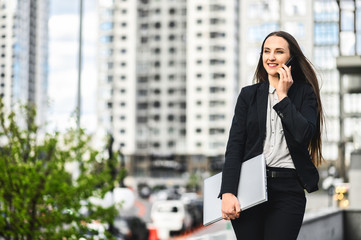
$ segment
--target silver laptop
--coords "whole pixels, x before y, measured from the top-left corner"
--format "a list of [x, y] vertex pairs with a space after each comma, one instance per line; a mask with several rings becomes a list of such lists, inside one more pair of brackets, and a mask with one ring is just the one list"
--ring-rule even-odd
[[[266, 165], [264, 155], [262, 154], [244, 162], [242, 165], [238, 189], [238, 195], [237, 195], [240, 205], [242, 211], [261, 203], [267, 201], [267, 188]], [[222, 178], [222, 172], [215, 175], [204, 180], [203, 207], [203, 224], [206, 226], [216, 222], [222, 219], [221, 206], [221, 199], [217, 197], [219, 196]]]

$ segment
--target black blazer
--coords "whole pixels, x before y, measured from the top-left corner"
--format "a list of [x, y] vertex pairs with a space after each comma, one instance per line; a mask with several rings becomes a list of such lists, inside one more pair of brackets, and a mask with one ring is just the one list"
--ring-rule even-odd
[[[266, 127], [267, 107], [269, 88], [269, 82], [264, 82], [242, 88], [237, 100], [235, 111], [230, 130], [225, 156], [225, 162], [223, 166], [222, 181], [220, 196], [224, 193], [232, 193], [237, 196], [237, 192], [241, 163], [249, 159], [262, 153], [266, 134]], [[315, 133], [318, 115], [317, 106], [317, 98], [310, 84], [295, 81], [288, 91], [288, 97], [286, 97], [276, 104], [273, 108], [281, 119], [285, 137], [290, 154], [293, 161], [300, 181], [303, 186], [309, 193], [318, 190], [318, 185], [319, 177], [318, 172], [312, 161], [308, 150], [308, 146]]]

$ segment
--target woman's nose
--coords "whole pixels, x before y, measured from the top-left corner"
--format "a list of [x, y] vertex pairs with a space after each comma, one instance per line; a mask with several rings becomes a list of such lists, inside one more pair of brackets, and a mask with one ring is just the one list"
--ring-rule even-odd
[[271, 60], [275, 60], [275, 56], [274, 53], [270, 53], [269, 56], [270, 61]]

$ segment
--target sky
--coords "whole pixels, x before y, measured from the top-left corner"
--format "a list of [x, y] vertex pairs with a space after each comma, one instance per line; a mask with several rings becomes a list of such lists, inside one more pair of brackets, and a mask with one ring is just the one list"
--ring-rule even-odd
[[[80, 0], [74, 1], [54, 0], [50, 0], [49, 33], [49, 58], [48, 93], [50, 101], [48, 115], [48, 130], [52, 130], [63, 131], [68, 128], [76, 125], [75, 120], [75, 112], [77, 101], [77, 97], [79, 38], [79, 10]], [[81, 76], [82, 88], [81, 126], [91, 133], [95, 131], [96, 123], [96, 111], [96, 51], [97, 23], [96, 0], [83, 0], [83, 21], [82, 72]]]

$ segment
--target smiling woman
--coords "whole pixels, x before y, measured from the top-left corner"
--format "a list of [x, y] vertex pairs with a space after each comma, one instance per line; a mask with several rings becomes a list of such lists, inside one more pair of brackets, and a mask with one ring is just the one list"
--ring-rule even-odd
[[[237, 239], [268, 240], [293, 240], [297, 239], [304, 215], [306, 202], [304, 188], [309, 192], [317, 191], [319, 177], [316, 167], [322, 162], [321, 141], [323, 114], [318, 81], [311, 64], [303, 54], [295, 38], [285, 31], [271, 32], [264, 40], [261, 48], [261, 52], [255, 74], [256, 84], [242, 88], [238, 98], [228, 140], [222, 177], [220, 196], [222, 200], [222, 217], [226, 220], [231, 220]], [[267, 166], [267, 179], [268, 201], [243, 211], [237, 198], [238, 181], [242, 162], [263, 153]]]

